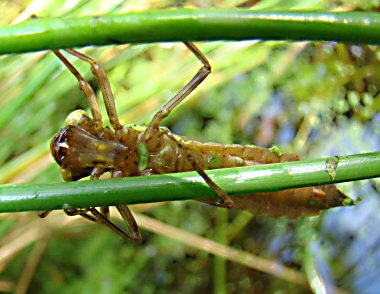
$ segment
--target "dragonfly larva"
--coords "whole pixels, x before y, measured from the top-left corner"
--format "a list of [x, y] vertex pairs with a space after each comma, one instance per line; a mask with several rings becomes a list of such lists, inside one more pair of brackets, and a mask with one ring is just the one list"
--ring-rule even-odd
[[[90, 64], [93, 73], [99, 84], [112, 128], [103, 126], [101, 112], [95, 93], [89, 84], [69, 61], [57, 50], [53, 51], [77, 79], [81, 90], [87, 98], [92, 115], [92, 119], [84, 110], [76, 110], [68, 116], [65, 127], [58, 132], [51, 141], [51, 152], [55, 160], [60, 166], [61, 175], [65, 181], [74, 181], [89, 176], [93, 180], [97, 180], [104, 172], [109, 172], [113, 178], [133, 176], [141, 176], [196, 170], [216, 193], [218, 201], [208, 199], [202, 200], [207, 203], [228, 208], [235, 207], [271, 216], [283, 216], [294, 217], [317, 214], [322, 209], [341, 205], [347, 197], [333, 185], [293, 189], [277, 192], [260, 193], [249, 195], [235, 196], [233, 200], [207, 176], [203, 170], [300, 160], [298, 156], [289, 154], [281, 154], [275, 150], [255, 146], [225, 145], [214, 143], [203, 143], [175, 135], [168, 129], [160, 126], [161, 122], [210, 74], [211, 68], [207, 59], [193, 43], [185, 42], [186, 46], [203, 65], [193, 78], [167, 103], [156, 113], [149, 125], [145, 127], [131, 126], [123, 126], [119, 121], [109, 80], [101, 66], [89, 57], [75, 50], [67, 49], [66, 52]], [[79, 215], [89, 220], [104, 224], [126, 239], [136, 242], [141, 242], [142, 238], [132, 213], [126, 205], [115, 206], [129, 227], [129, 234], [111, 222], [108, 207], [94, 208], [66, 208], [65, 213], [69, 215]], [[45, 217], [50, 211], [40, 212], [40, 217]]]

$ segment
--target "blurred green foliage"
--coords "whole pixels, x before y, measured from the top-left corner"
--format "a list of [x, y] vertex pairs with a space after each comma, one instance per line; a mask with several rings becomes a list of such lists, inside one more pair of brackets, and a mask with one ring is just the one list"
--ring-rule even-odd
[[[175, 132], [199, 140], [267, 146], [277, 144], [285, 151], [297, 153], [308, 158], [376, 151], [380, 142], [380, 82], [380, 52], [378, 47], [325, 43], [251, 42], [227, 43], [216, 42], [198, 45], [211, 62], [213, 72], [194, 94], [165, 120], [165, 124]], [[143, 230], [144, 244], [139, 246], [127, 243], [105, 228], [82, 221], [53, 231], [47, 240], [47, 246], [29, 287], [29, 293], [161, 293], [174, 292], [178, 293], [209, 292], [215, 288], [230, 293], [303, 293], [305, 289], [274, 277], [231, 262], [219, 261], [218, 266], [226, 266], [225, 282], [222, 271], [214, 271], [213, 256]], [[321, 217], [300, 220], [272, 219], [233, 210], [225, 217], [217, 217], [215, 208], [197, 203], [171, 203], [147, 210], [146, 214], [179, 228], [213, 239], [217, 228], [226, 227], [225, 236], [219, 231], [219, 239], [248, 252], [276, 260], [306, 273], [310, 280], [320, 278], [326, 284], [355, 292], [372, 293], [377, 285], [376, 274], [380, 262], [378, 246], [380, 235], [375, 233], [378, 223], [380, 183], [378, 179], [341, 185], [347, 194], [364, 198], [357, 207], [332, 210]], [[0, 182], [61, 182], [57, 166], [51, 162], [48, 155], [50, 137], [64, 125], [64, 119], [71, 111], [79, 108], [88, 109], [86, 102], [74, 79], [54, 55], [46, 52], [0, 57], [0, 139]], [[200, 66], [182, 44], [154, 44], [150, 45], [116, 46], [81, 49], [104, 66], [116, 97], [117, 107], [123, 123], [147, 123], [163, 103], [172, 97]], [[73, 16], [124, 12], [133, 9], [165, 8], [184, 5], [230, 7], [243, 4], [238, 1], [144, 1], [91, 1], [81, 0], [72, 5], [70, 1], [2, 1], [0, 11], [6, 11], [0, 23], [10, 23], [23, 12], [43, 17]], [[244, 2], [244, 6], [253, 5], [252, 9], [300, 10], [331, 9], [379, 9], [379, 1], [300, 1], [263, 0]], [[3, 267], [0, 281], [16, 282], [33, 248], [33, 243], [19, 252]], [[8, 215], [1, 218], [0, 235], [4, 238], [22, 225], [22, 216]], [[97, 91], [98, 87], [85, 63], [73, 62]]]

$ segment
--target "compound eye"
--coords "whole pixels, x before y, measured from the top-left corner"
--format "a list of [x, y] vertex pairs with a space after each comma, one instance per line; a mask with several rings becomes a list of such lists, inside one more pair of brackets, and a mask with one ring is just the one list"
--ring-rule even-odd
[[66, 126], [80, 126], [89, 124], [91, 120], [87, 114], [84, 110], [76, 110], [72, 112], [71, 112], [66, 119], [65, 124], [66, 122]]
[[67, 128], [64, 128], [59, 131], [53, 138], [50, 145], [50, 149], [54, 159], [60, 165], [62, 165], [62, 163], [65, 157], [68, 147], [67, 143], [66, 134]]

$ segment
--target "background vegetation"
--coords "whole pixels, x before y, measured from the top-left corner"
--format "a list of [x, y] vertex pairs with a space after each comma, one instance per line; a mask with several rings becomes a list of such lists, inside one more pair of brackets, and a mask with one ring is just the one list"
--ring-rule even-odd
[[[273, 219], [234, 210], [228, 211], [193, 202], [178, 202], [136, 206], [135, 211], [142, 213], [137, 219], [143, 229], [144, 245], [129, 244], [105, 228], [54, 211], [47, 219], [41, 220], [34, 213], [0, 214], [0, 291], [8, 292], [69, 293], [121, 293], [192, 292], [239, 293], [306, 293], [304, 273], [315, 291], [336, 289], [349, 292], [374, 293], [378, 286], [380, 233], [377, 229], [380, 224], [379, 180], [368, 180], [339, 185], [347, 194], [363, 199], [357, 206], [331, 210], [318, 217], [299, 220]], [[297, 42], [214, 42], [199, 44], [213, 66], [213, 73], [190, 99], [175, 111], [165, 122], [173, 131], [199, 140], [267, 146], [278, 144], [282, 150], [299, 154], [304, 158], [309, 158], [377, 151], [380, 142], [379, 51], [378, 47], [339, 44], [332, 42], [319, 43]], [[0, 183], [61, 182], [57, 165], [50, 158], [48, 145], [52, 135], [64, 125], [64, 119], [73, 109], [88, 109], [87, 104], [74, 79], [52, 53], [44, 52], [1, 57], [0, 62]], [[81, 50], [104, 65], [114, 90], [123, 123], [147, 123], [158, 108], [184, 84], [201, 66], [182, 44], [152, 44], [143, 45], [88, 48]], [[75, 1], [4, 1], [0, 3], [1, 23], [5, 24], [25, 20], [33, 14], [43, 17], [73, 16], [122, 12], [134, 9], [164, 8], [183, 5], [228, 7], [249, 6], [253, 9], [316, 10], [378, 10], [380, 1], [309, 1], [293, 0], [234, 1], [184, 2], [162, 1]], [[279, 279], [275, 270], [264, 269], [262, 261], [280, 263], [292, 269]], [[232, 261], [223, 244], [246, 251], [243, 262]], [[88, 67], [82, 63], [74, 63], [97, 89]], [[211, 252], [220, 252], [218, 258], [202, 249], [208, 240], [216, 240], [210, 244]]]

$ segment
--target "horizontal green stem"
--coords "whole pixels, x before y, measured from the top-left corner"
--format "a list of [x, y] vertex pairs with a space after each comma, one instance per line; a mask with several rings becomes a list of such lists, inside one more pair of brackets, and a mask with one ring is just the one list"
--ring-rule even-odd
[[[94, 181], [86, 181], [51, 184], [34, 184], [4, 185], [0, 186], [0, 212], [13, 212], [20, 211], [60, 209], [66, 207], [83, 207], [106, 206], [191, 199], [205, 197], [213, 197], [214, 193], [198, 174], [193, 172], [179, 173]], [[296, 162], [288, 162], [228, 169], [223, 169], [207, 171], [211, 178], [225, 191], [230, 195], [244, 194], [258, 192], [279, 190], [300, 187], [334, 183], [380, 177], [380, 152], [371, 153]]]
[[74, 18], [34, 19], [19, 24], [0, 27], [0, 54], [17, 53], [50, 49], [99, 45], [129, 43], [141, 43], [171, 41], [195, 41], [263, 39], [268, 40], [282, 39], [295, 40], [330, 40], [354, 43], [380, 44], [380, 13], [348, 12], [335, 13], [327, 12], [274, 12], [254, 11], [243, 9], [222, 10], [218, 9], [171, 9], [169, 10], [145, 11], [124, 14]]

